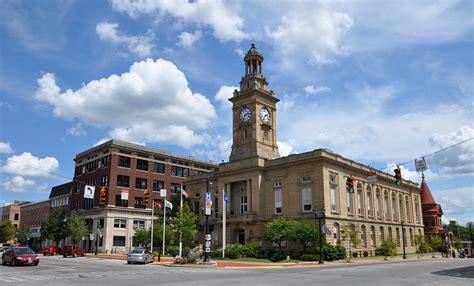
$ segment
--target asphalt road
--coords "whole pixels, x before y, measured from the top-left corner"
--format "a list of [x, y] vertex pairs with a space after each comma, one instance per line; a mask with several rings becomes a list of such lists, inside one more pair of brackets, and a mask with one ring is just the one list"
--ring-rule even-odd
[[18, 267], [0, 266], [0, 285], [4, 286], [11, 285], [110, 285], [118, 286], [123, 285], [257, 285], [345, 285], [454, 285], [458, 286], [467, 285], [474, 285], [474, 259], [445, 259], [418, 261], [406, 261], [393, 263], [383, 262], [377, 264], [365, 265], [349, 264], [341, 266], [331, 266], [330, 262], [322, 266], [290, 267], [282, 268], [260, 269], [247, 268], [241, 269], [174, 267], [155, 265], [127, 265], [125, 261], [82, 257], [76, 258], [64, 258], [60, 256], [48, 257], [41, 256], [40, 265], [36, 267], [30, 266]]

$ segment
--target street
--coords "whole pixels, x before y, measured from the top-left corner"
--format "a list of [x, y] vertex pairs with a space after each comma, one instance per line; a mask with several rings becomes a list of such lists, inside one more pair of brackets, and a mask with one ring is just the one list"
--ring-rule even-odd
[[0, 285], [13, 285], [21, 283], [23, 285], [112, 285], [116, 286], [123, 285], [239, 285], [444, 285], [474, 285], [474, 259], [456, 259], [413, 261], [407, 261], [392, 263], [384, 262], [376, 264], [364, 265], [350, 264], [339, 266], [334, 266], [327, 262], [324, 266], [289, 267], [257, 269], [253, 268], [234, 268], [230, 269], [220, 268], [174, 267], [149, 264], [145, 265], [127, 265], [124, 260], [101, 259], [84, 257], [74, 258], [64, 258], [62, 256], [42, 257], [39, 267], [20, 267], [0, 266]]

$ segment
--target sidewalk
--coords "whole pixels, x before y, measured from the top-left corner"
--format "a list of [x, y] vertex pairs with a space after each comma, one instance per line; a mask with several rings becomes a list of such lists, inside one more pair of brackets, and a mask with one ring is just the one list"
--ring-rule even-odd
[[[319, 264], [318, 261], [310, 262], [293, 262], [287, 263], [283, 262], [275, 263], [245, 262], [230, 260], [213, 260], [207, 266], [201, 263], [195, 264], [173, 264], [175, 258], [171, 257], [161, 257], [160, 261], [154, 260], [156, 261], [152, 264], [173, 267], [204, 267], [233, 268], [260, 268], [264, 269], [292, 267], [315, 267], [338, 266], [361, 265], [403, 262], [412, 262], [424, 260], [444, 260], [447, 258], [438, 257], [434, 258], [430, 255], [419, 256], [414, 254], [409, 254], [405, 260], [401, 256], [389, 257], [385, 258], [381, 257], [352, 258], [350, 263], [345, 260], [331, 261], [327, 261], [323, 264]], [[86, 257], [104, 259], [113, 259], [126, 260], [127, 256], [120, 254], [111, 254], [99, 253], [97, 256], [93, 254], [88, 254]]]

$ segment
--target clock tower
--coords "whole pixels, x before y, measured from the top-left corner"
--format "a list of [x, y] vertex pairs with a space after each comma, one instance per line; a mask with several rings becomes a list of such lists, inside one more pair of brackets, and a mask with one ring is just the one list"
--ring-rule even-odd
[[229, 161], [234, 161], [256, 157], [267, 159], [274, 159], [280, 157], [276, 139], [276, 104], [279, 100], [275, 95], [273, 91], [268, 91], [268, 82], [262, 73], [263, 63], [263, 56], [257, 49], [253, 43], [244, 58], [245, 68], [245, 73], [240, 82], [240, 91], [235, 90], [232, 98], [228, 99], [233, 103], [233, 141], [232, 150]]

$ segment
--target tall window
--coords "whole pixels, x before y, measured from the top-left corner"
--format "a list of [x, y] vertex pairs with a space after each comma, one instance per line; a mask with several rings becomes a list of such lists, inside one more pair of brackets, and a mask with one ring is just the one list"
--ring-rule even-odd
[[137, 159], [137, 165], [136, 169], [139, 170], [148, 171], [148, 161], [146, 160]]
[[116, 247], [125, 247], [126, 243], [126, 241], [125, 236], [113, 236], [113, 246]]
[[409, 222], [411, 222], [411, 210], [410, 208], [408, 196], [405, 196], [405, 208], [407, 220]]
[[147, 187], [147, 179], [141, 178], [136, 178], [136, 182], [135, 187], [137, 189], [146, 189]]
[[367, 247], [367, 240], [366, 231], [366, 227], [367, 226], [363, 225], [361, 227], [361, 239], [363, 247]]
[[398, 226], [396, 229], [396, 240], [397, 246], [400, 246], [400, 232]]
[[84, 209], [89, 209], [93, 208], [93, 201], [95, 200], [88, 198], [84, 198]]
[[281, 214], [282, 212], [282, 190], [281, 186], [277, 186], [279, 187], [275, 187], [274, 192], [274, 198], [275, 202], [274, 209], [275, 214]]
[[158, 173], [164, 174], [165, 172], [165, 164], [161, 163], [154, 162], [154, 167], [153, 172]]
[[380, 191], [381, 190], [377, 189], [376, 194], [376, 213], [377, 217], [381, 217], [382, 216], [381, 207], [381, 196]]
[[384, 193], [384, 205], [385, 219], [390, 219], [390, 214], [388, 202], [389, 197], [388, 196], [388, 191], [385, 190]]
[[131, 158], [130, 157], [120, 156], [119, 155], [119, 159], [118, 166], [127, 168], [131, 168], [130, 167]]
[[105, 175], [101, 177], [101, 186], [108, 186], [108, 177], [109, 176]]
[[302, 189], [302, 211], [305, 212], [310, 212], [312, 209], [312, 196], [311, 187], [309, 186], [303, 186]]
[[135, 208], [143, 208], [144, 206], [143, 202], [143, 198], [141, 197], [135, 197], [134, 209]]
[[247, 212], [247, 196], [241, 196], [240, 199], [240, 214], [246, 214]]
[[419, 207], [419, 201], [417, 196], [415, 199], [415, 208], [416, 222], [418, 223], [420, 222]]
[[390, 239], [393, 239], [392, 230], [392, 228], [390, 227], [388, 227], [388, 234]]
[[346, 200], [347, 210], [348, 214], [352, 215], [353, 213], [353, 193], [346, 192]]
[[358, 207], [358, 215], [360, 216], [364, 216], [364, 212], [363, 211], [364, 207], [363, 196], [362, 184], [359, 183], [357, 187]]
[[331, 211], [333, 212], [337, 212], [337, 185], [333, 184], [330, 184], [330, 193], [331, 207]]
[[153, 183], [153, 191], [158, 192], [162, 189], [164, 188], [164, 182], [162, 181], [154, 180]]
[[125, 187], [129, 187], [129, 176], [117, 175], [117, 186]]
[[399, 198], [399, 202], [400, 216], [399, 216], [401, 221], [402, 221], [406, 222], [405, 215], [404, 205], [403, 202], [402, 196], [400, 193]]
[[409, 232], [410, 238], [411, 246], [414, 246], [414, 242], [413, 231], [410, 227]]
[[392, 212], [392, 218], [393, 220], [397, 220], [398, 218], [397, 214], [398, 210], [397, 205], [396, 197], [394, 193], [392, 193], [392, 200], [391, 204]]
[[126, 221], [127, 223], [126, 219], [115, 219], [114, 222], [114, 228], [126, 228]]
[[372, 245], [375, 249], [376, 245], [376, 240], [375, 227], [373, 226], [371, 226], [371, 237]]
[[143, 220], [134, 220], [133, 223], [133, 228], [134, 230], [139, 229], [144, 229], [145, 227], [145, 221]]
[[340, 238], [340, 227], [338, 223], [334, 223], [333, 227], [333, 231], [334, 245], [338, 245], [337, 244]]
[[172, 170], [171, 175], [176, 176], [182, 177], [186, 177], [189, 176], [189, 169], [187, 168], [180, 167], [176, 166], [172, 166]]
[[380, 228], [380, 239], [382, 243], [385, 239], [384, 228], [382, 225]]
[[370, 187], [368, 187], [367, 190], [367, 204], [368, 216], [373, 216], [372, 209], [372, 193]]
[[120, 207], [128, 207], [128, 200], [122, 200], [121, 195], [116, 195], [115, 198], [115, 206]]

